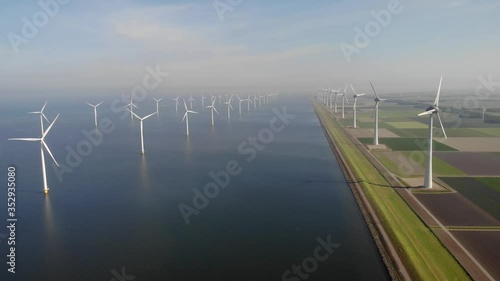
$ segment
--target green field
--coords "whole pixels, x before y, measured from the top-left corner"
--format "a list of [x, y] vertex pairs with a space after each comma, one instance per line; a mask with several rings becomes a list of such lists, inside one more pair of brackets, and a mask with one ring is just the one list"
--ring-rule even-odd
[[494, 178], [488, 177], [481, 177], [475, 179], [487, 185], [498, 192], [500, 192], [500, 178], [498, 177]]
[[442, 180], [456, 190], [494, 217], [500, 220], [500, 192], [499, 190], [500, 178], [481, 178], [459, 177], [442, 177], [441, 180]]
[[[379, 138], [379, 143], [383, 144], [390, 148], [391, 150], [396, 151], [417, 151], [426, 150], [428, 140], [425, 138]], [[458, 151], [453, 148], [439, 142], [433, 141], [433, 150], [436, 151]], [[372, 138], [359, 138], [359, 142], [366, 144], [372, 144], [373, 140]]]
[[[466, 173], [442, 160], [434, 156], [433, 157], [433, 174], [440, 176], [459, 176], [466, 175]], [[406, 151], [402, 153], [409, 159], [413, 159], [415, 164], [416, 163], [421, 167], [425, 168], [427, 156], [426, 152], [422, 151]]]
[[326, 129], [333, 138], [339, 149], [344, 156], [349, 166], [359, 181], [366, 196], [373, 206], [382, 223], [411, 276], [415, 280], [471, 280], [463, 269], [427, 226], [423, 223], [394, 189], [387, 187], [388, 183], [361, 152], [350, 140], [342, 130], [340, 124], [333, 120], [330, 114], [315, 100], [313, 104], [320, 118], [324, 123]]
[[474, 128], [473, 130], [477, 131], [482, 133], [492, 135], [490, 136], [500, 137], [500, 128]]

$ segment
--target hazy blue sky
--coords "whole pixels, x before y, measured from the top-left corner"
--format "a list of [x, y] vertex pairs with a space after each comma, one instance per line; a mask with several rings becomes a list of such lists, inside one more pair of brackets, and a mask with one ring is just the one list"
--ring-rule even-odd
[[443, 89], [474, 89], [478, 76], [492, 74], [500, 80], [500, 37], [498, 31], [500, 24], [500, 1], [486, 0], [401, 1], [402, 11], [393, 15], [390, 23], [348, 62], [340, 48], [342, 42], [354, 44], [355, 28], [364, 29], [367, 24], [374, 19], [370, 12], [385, 9], [390, 1], [327, 1], [315, 0], [287, 1], [260, 1], [244, 0], [220, 18], [212, 0], [182, 1], [135, 1], [73, 0], [59, 7], [59, 12], [49, 19], [28, 42], [20, 44], [16, 53], [10, 42], [13, 33], [22, 36], [23, 16], [32, 21], [34, 15], [43, 9], [34, 1], [3, 0], [0, 12], [0, 61], [0, 91], [5, 92], [64, 92], [65, 94], [123, 89], [141, 82], [146, 66], [160, 65], [161, 69], [171, 73], [171, 77], [160, 86], [166, 90], [174, 88], [237, 86], [246, 87], [299, 88], [336, 87], [348, 82], [368, 91], [368, 80], [374, 80], [382, 91], [431, 90], [436, 88], [440, 74], [445, 75]]

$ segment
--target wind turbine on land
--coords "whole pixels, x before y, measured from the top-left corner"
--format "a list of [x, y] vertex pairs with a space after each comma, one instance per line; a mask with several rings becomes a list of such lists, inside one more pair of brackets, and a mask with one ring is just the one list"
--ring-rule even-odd
[[345, 102], [349, 103], [346, 96], [347, 94], [346, 90], [347, 88], [347, 84], [342, 95], [342, 119], [346, 118], [345, 117], [345, 109], [344, 111], [345, 107]]
[[174, 97], [173, 99], [176, 103], [175, 102], [176, 112], [178, 112], [179, 96], [178, 95], [175, 99]]
[[211, 105], [206, 107], [206, 108], [210, 108], [211, 109], [211, 113], [212, 127], [214, 126], [214, 110], [217, 114], [218, 116], [219, 114], [214, 105], [215, 104], [215, 100], [213, 100]]
[[157, 99], [153, 97], [153, 98], [156, 102], [156, 110], [157, 108], [156, 114], [159, 115], [159, 102], [163, 100], [163, 98]]
[[337, 109], [338, 99], [339, 92], [341, 88], [340, 88], [335, 91], [334, 92], [335, 96], [334, 109], [334, 113], [337, 113]]
[[30, 112], [28, 113], [31, 114], [40, 114], [40, 119], [41, 131], [42, 135], [44, 133], [44, 129], [43, 120], [44, 118], [47, 122], [51, 123], [50, 122], [43, 112], [47, 104], [47, 102], [45, 102], [45, 103], [40, 111]]
[[192, 113], [197, 114], [199, 113], [194, 111], [188, 110], [185, 100], [182, 101], [184, 101], [185, 113], [183, 117], [182, 121], [186, 120], [186, 129], [187, 135], [189, 138], [189, 113]]
[[97, 117], [97, 107], [101, 105], [104, 102], [101, 102], [96, 105], [91, 104], [87, 102], [88, 105], [92, 107], [93, 107], [94, 111], [95, 126], [97, 127], [98, 126]]
[[227, 110], [228, 112], [228, 120], [230, 120], [230, 111], [233, 110], [231, 103], [231, 102], [233, 95], [231, 95], [228, 101], [223, 104], [226, 104], [228, 108]]
[[357, 126], [357, 106], [356, 108], [357, 102], [357, 98], [365, 95], [365, 93], [357, 94], [352, 85], [351, 83], [351, 89], [352, 89], [354, 93], [353, 98], [354, 98], [353, 107], [353, 128], [356, 128]]
[[439, 107], [438, 107], [441, 88], [442, 82], [443, 77], [441, 77], [436, 97], [434, 102], [431, 106], [427, 108], [425, 112], [418, 114], [418, 116], [422, 116], [429, 115], [429, 127], [428, 146], [427, 163], [425, 176], [424, 181], [424, 188], [432, 188], [433, 181], [432, 178], [432, 159], [433, 147], [432, 149], [433, 143], [433, 116], [435, 113], [437, 117], [444, 135], [445, 139], [448, 139], [444, 129], [439, 113]]
[[[370, 84], [373, 90], [375, 95], [375, 100], [374, 98], [375, 104], [373, 113], [375, 117], [375, 123], [374, 136], [373, 145], [379, 145], [378, 139], [379, 134], [378, 129], [378, 121], [379, 111], [378, 113], [379, 102], [382, 101], [387, 100], [385, 99], [381, 99], [378, 95], [374, 87], [370, 81]], [[372, 117], [373, 119], [373, 114]]]
[[143, 156], [145, 151], [144, 148], [144, 136], [143, 125], [143, 121], [152, 116], [158, 113], [156, 112], [155, 112], [146, 116], [142, 118], [135, 114], [136, 113], [131, 112], [136, 118], [140, 120], [141, 136], [141, 153]]
[[11, 138], [8, 140], [19, 141], [28, 141], [32, 142], [36, 141], [40, 141], [41, 156], [42, 168], [43, 179], [44, 189], [44, 193], [47, 194], [49, 189], [47, 183], [46, 165], [45, 160], [44, 148], [49, 154], [57, 166], [59, 167], [59, 165], [55, 159], [49, 148], [45, 142], [45, 138], [58, 118], [59, 114], [56, 117], [49, 126], [46, 131], [43, 132], [41, 138]]

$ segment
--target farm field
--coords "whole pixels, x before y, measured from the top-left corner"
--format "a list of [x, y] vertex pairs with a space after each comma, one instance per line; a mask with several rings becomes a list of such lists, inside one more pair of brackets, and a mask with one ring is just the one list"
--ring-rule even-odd
[[500, 221], [500, 192], [491, 186], [499, 182], [500, 178], [492, 179], [486, 179], [467, 177], [442, 177], [441, 180], [442, 180], [456, 190], [473, 202], [482, 209]]
[[454, 167], [461, 170], [468, 175], [475, 176], [494, 176], [499, 175], [500, 165], [500, 155], [492, 153], [486, 152], [435, 152], [434, 156]]
[[450, 138], [446, 139], [442, 138], [437, 138], [436, 140], [443, 143], [455, 149], [460, 151], [477, 152], [500, 152], [500, 137], [469, 137], [471, 138], [463, 137], [456, 137], [454, 138]]
[[497, 137], [500, 137], [500, 128], [475, 128], [472, 130], [478, 131], [482, 133], [483, 133]]

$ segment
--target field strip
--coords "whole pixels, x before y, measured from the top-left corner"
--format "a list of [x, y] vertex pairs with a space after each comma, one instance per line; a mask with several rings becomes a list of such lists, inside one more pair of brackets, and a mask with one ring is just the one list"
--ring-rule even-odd
[[[375, 157], [367, 152], [364, 146], [351, 136], [336, 118], [332, 118], [331, 112], [317, 102], [313, 101], [314, 107], [326, 131], [334, 143], [334, 147], [339, 149], [347, 162], [347, 166], [356, 176], [362, 187], [362, 191], [368, 199], [372, 202], [376, 212], [381, 216], [381, 222], [393, 241], [413, 276], [420, 280], [468, 280], [469, 276], [437, 237], [428, 228], [402, 197], [401, 194], [405, 194], [401, 188], [392, 188], [396, 186], [405, 187], [400, 184], [395, 183], [394, 178], [387, 178], [385, 172], [381, 172], [378, 164], [369, 160]], [[479, 271], [475, 268], [474, 272]]]
[[[496, 231], [500, 231], [500, 227], [496, 226], [445, 226], [448, 230], [453, 231], [469, 231], [478, 232], [491, 231], [495, 232]], [[433, 229], [440, 229], [440, 226], [436, 225], [433, 225], [429, 227]]]

